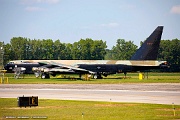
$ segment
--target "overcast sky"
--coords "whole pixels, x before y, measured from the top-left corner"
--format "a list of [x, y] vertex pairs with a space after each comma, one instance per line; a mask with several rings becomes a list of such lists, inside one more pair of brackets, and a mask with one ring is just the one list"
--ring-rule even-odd
[[0, 41], [4, 41], [5, 43], [9, 43], [12, 37], [26, 37], [32, 39], [51, 39], [55, 40], [59, 39], [62, 43], [73, 43], [82, 39], [91, 38], [94, 40], [102, 40], [107, 42], [107, 46], [111, 49], [113, 45], [116, 45], [116, 42], [119, 38], [127, 40], [132, 40], [135, 44], [139, 46], [141, 40], [145, 40], [153, 31], [158, 25], [164, 25], [164, 31], [161, 39], [172, 39], [176, 38], [180, 39], [180, 0], [0, 0]]

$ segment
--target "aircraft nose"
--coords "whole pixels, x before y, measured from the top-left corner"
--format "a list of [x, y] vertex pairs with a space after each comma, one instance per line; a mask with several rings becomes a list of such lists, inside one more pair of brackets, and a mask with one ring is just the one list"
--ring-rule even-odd
[[7, 63], [4, 67], [5, 70], [9, 70], [10, 68], [10, 67]]
[[5, 70], [7, 70], [7, 63], [4, 67]]

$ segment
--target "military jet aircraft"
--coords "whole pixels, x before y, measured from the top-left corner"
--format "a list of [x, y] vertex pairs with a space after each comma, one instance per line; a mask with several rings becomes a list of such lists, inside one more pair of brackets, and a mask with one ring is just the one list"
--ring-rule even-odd
[[89, 74], [93, 75], [93, 78], [98, 79], [102, 78], [102, 75], [106, 77], [107, 76], [111, 74], [122, 73], [126, 74], [128, 72], [142, 71], [152, 69], [158, 69], [165, 68], [168, 66], [166, 61], [158, 61], [156, 60], [157, 58], [159, 46], [163, 30], [163, 26], [158, 26], [142, 45], [136, 52], [132, 57], [131, 60], [18, 60], [10, 61], [5, 67], [6, 71], [11, 71], [16, 67], [26, 68], [25, 69], [24, 73], [30, 74], [31, 73], [35, 73], [36, 77], [41, 76], [41, 78], [50, 78], [50, 75], [55, 76], [58, 74], [79, 74], [80, 76], [83, 74]]

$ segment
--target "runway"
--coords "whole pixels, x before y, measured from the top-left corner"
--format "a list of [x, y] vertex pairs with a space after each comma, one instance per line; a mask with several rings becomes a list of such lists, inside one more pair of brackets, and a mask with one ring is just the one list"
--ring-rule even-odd
[[[133, 84], [134, 88], [132, 88], [132, 84], [118, 85], [102, 85], [101, 87], [97, 87], [98, 85], [67, 85], [36, 85], [30, 84], [32, 85], [27, 85], [23, 84], [25, 85], [4, 85], [6, 86], [0, 85], [0, 98], [16, 98], [19, 96], [38, 96], [40, 100], [41, 99], [50, 99], [71, 100], [78, 100], [95, 101], [99, 101], [120, 102], [124, 102], [141, 103], [145, 103], [166, 104], [171, 104], [173, 103], [177, 105], [180, 105], [180, 92], [179, 88], [180, 88], [179, 84], [173, 84], [174, 87], [173, 89], [169, 90], [172, 87], [172, 84], [168, 85], [166, 85], [167, 90], [162, 88], [165, 84], [152, 85], [146, 84], [138, 84], [134, 85]], [[145, 89], [146, 86], [152, 86], [155, 88], [160, 88], [156, 90], [151, 88], [149, 88]], [[123, 89], [118, 88], [121, 86], [125, 86], [124, 87]], [[114, 88], [115, 89], [110, 89], [110, 88]], [[162, 86], [161, 88], [159, 87]]]

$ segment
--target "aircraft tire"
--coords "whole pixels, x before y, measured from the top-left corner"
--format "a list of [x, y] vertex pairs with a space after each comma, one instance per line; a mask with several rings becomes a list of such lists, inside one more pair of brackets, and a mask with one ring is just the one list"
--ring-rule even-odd
[[101, 74], [96, 74], [92, 77], [95, 79], [102, 79], [102, 78]]
[[96, 79], [98, 78], [97, 75], [94, 75], [93, 78]]
[[42, 79], [49, 79], [50, 77], [50, 75], [46, 73], [43, 73], [41, 76]]

